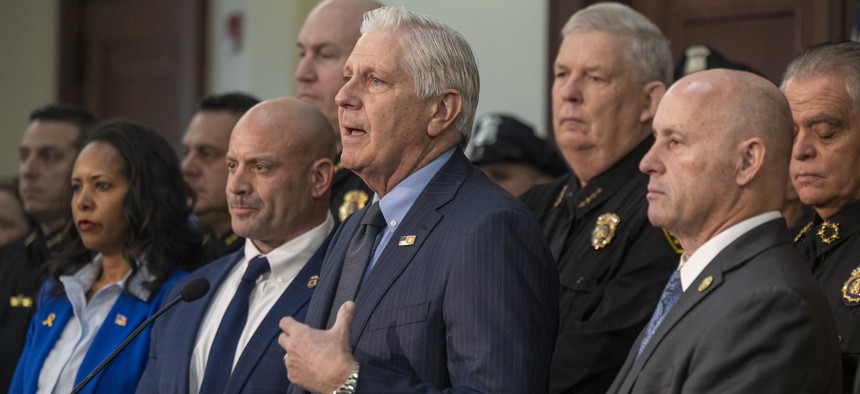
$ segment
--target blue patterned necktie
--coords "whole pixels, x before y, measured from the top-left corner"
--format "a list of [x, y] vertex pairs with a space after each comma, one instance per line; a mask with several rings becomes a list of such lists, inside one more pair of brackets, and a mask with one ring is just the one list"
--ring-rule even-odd
[[639, 357], [659, 326], [665, 318], [673, 306], [683, 294], [683, 290], [680, 279], [680, 271], [676, 270], [672, 274], [663, 292], [650, 321], [647, 326], [645, 335], [642, 341], [637, 354], [637, 358]]
[[358, 287], [374, 249], [376, 238], [381, 230], [387, 224], [377, 201], [368, 208], [359, 228], [351, 239], [344, 261], [335, 297], [331, 307], [327, 328], [333, 327], [338, 311], [342, 304], [355, 299]]
[[259, 255], [251, 260], [224, 315], [211, 345], [203, 379], [200, 390], [200, 394], [209, 393], [222, 393], [228, 383], [232, 370], [238, 341], [244, 329], [247, 319], [249, 307], [249, 295], [256, 285], [257, 278], [271, 270], [266, 256]]

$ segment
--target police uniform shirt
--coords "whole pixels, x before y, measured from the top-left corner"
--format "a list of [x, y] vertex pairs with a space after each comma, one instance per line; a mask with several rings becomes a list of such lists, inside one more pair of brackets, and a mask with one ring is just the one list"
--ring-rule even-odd
[[36, 310], [36, 301], [43, 279], [42, 269], [45, 262], [50, 258], [50, 254], [62, 243], [62, 229], [47, 236], [43, 235], [38, 226], [24, 238], [0, 247], [0, 356], [0, 392], [4, 393], [8, 391], [19, 358], [23, 350], [29, 323]]
[[817, 215], [798, 232], [795, 238], [795, 246], [803, 254], [815, 277], [820, 284], [833, 310], [843, 357], [843, 388], [850, 393], [858, 366], [860, 355], [860, 233], [860, 200], [848, 205], [827, 220], [823, 220]]
[[344, 168], [338, 157], [335, 167], [335, 172], [332, 180], [330, 209], [337, 225], [348, 217], [348, 216], [357, 211], [362, 209], [368, 204], [374, 193], [364, 182], [363, 180], [350, 170]]
[[202, 251], [201, 251], [203, 258], [201, 261], [205, 264], [239, 250], [244, 244], [244, 239], [231, 230], [219, 238], [215, 236], [215, 234], [211, 232], [204, 234], [202, 242]]
[[667, 233], [648, 223], [646, 195], [648, 176], [638, 171], [638, 164], [654, 141], [649, 137], [611, 168], [581, 188], [575, 176], [568, 175], [546, 184], [537, 186], [522, 196], [522, 200], [534, 211], [555, 257], [560, 281], [560, 328], [550, 372], [550, 392], [603, 393], [608, 389], [638, 335], [648, 321], [671, 273], [676, 268], [681, 249]]

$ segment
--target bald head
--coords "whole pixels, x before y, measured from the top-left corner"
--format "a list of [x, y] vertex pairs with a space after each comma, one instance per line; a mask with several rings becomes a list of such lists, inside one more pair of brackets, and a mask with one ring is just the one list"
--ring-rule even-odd
[[313, 106], [294, 98], [284, 97], [265, 101], [253, 107], [238, 122], [234, 132], [253, 134], [256, 138], [265, 139], [275, 144], [284, 146], [293, 153], [299, 153], [312, 159], [321, 158], [329, 158], [333, 159], [336, 154], [334, 150], [335, 138], [332, 134], [323, 132], [329, 128], [328, 120]]
[[244, 114], [237, 124], [231, 136], [227, 158], [228, 175], [227, 192], [232, 227], [236, 233], [251, 240], [261, 252], [266, 253], [321, 224], [329, 213], [329, 193], [334, 164], [335, 150], [334, 135], [327, 132], [328, 120], [312, 106], [297, 99], [281, 98], [260, 103]]
[[724, 69], [715, 69], [692, 74], [680, 80], [667, 91], [666, 97], [671, 95], [696, 107], [702, 122], [706, 124], [715, 133], [725, 133], [726, 141], [733, 144], [749, 138], [762, 138], [768, 150], [766, 161], [769, 167], [776, 166], [775, 171], [786, 173], [791, 149], [793, 127], [790, 108], [785, 98], [776, 85], [761, 77], [748, 72]]
[[782, 204], [785, 187], [792, 134], [791, 118], [787, 103], [775, 85], [751, 73], [726, 70], [710, 70], [689, 75], [675, 83], [666, 93], [659, 105], [653, 124], [655, 143], [640, 164], [640, 169], [650, 176], [648, 189], [649, 219], [655, 226], [667, 229], [680, 240], [689, 255], [715, 235], [737, 223], [765, 212], [778, 210]]
[[301, 59], [296, 70], [299, 98], [315, 107], [323, 113], [329, 121], [331, 132], [338, 137], [337, 143], [339, 148], [339, 130], [337, 114], [337, 106], [334, 98], [343, 85], [343, 66], [360, 36], [360, 28], [365, 12], [381, 7], [379, 2], [367, 0], [329, 0], [321, 3], [313, 9], [306, 19], [299, 33], [297, 41]]

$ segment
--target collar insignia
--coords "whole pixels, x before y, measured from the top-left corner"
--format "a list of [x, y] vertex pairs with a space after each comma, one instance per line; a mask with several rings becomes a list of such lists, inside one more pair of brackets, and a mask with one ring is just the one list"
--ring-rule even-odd
[[589, 195], [578, 204], [577, 207], [579, 209], [583, 208], [587, 206], [597, 198], [602, 193], [603, 189], [600, 186], [596, 189]]
[[820, 240], [824, 243], [829, 245], [830, 244], [839, 238], [839, 224], [825, 220], [821, 225], [817, 233]]
[[22, 294], [18, 294], [18, 295], [10, 297], [9, 305], [13, 308], [19, 308], [17, 307], [25, 308], [29, 308], [33, 306], [33, 298], [29, 297]]
[[555, 201], [554, 200], [553, 208], [555, 208], [559, 206], [559, 205], [563, 200], [565, 196], [568, 189], [568, 185], [566, 183], [562, 188]]
[[812, 226], [813, 223], [811, 221], [803, 227], [794, 238], [794, 243], [796, 243], [804, 239], [807, 232]]

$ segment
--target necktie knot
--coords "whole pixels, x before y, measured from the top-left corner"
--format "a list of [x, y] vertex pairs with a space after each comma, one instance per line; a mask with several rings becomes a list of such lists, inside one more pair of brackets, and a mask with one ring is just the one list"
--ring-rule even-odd
[[386, 221], [384, 216], [382, 212], [378, 201], [369, 206], [367, 211], [362, 221], [362, 225], [368, 225], [379, 228], [386, 226]]
[[255, 280], [269, 271], [270, 267], [269, 263], [266, 257], [262, 255], [258, 255], [250, 261], [242, 278], [242, 281], [257, 281]]

